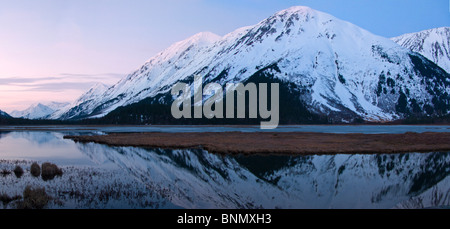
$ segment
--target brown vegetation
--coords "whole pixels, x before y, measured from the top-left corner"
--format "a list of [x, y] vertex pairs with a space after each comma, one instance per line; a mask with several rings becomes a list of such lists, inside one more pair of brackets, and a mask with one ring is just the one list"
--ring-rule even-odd
[[62, 176], [63, 172], [62, 171], [57, 165], [50, 163], [47, 162], [42, 164], [42, 173], [41, 175], [43, 180], [45, 181], [54, 179], [55, 176]]
[[394, 134], [340, 134], [318, 133], [294, 132], [254, 132], [250, 133], [236, 132], [220, 132], [218, 133], [115, 133], [107, 135], [95, 136], [65, 136], [65, 138], [73, 140], [77, 142], [92, 142], [116, 146], [129, 146], [178, 149], [183, 148], [201, 148], [214, 153], [231, 154], [326, 154], [346, 153], [350, 154], [365, 153], [395, 153], [418, 152], [445, 151], [450, 151], [450, 133], [416, 133]]
[[23, 175], [24, 171], [19, 165], [16, 165], [15, 169], [13, 171], [16, 177], [19, 178]]
[[3, 193], [1, 194], [0, 195], [0, 202], [4, 203], [3, 204], [3, 207], [6, 208], [9, 203], [13, 201], [18, 200], [22, 198], [21, 196], [15, 196], [11, 197], [4, 193]]
[[27, 186], [23, 192], [23, 200], [18, 202], [17, 203], [17, 208], [20, 209], [41, 209], [45, 208], [52, 198], [46, 193], [45, 188], [31, 188], [31, 186]]
[[5, 176], [12, 174], [10, 173], [12, 172], [5, 169], [4, 168], [1, 172], [0, 170], [0, 175]]
[[35, 162], [31, 165], [30, 170], [30, 172], [32, 176], [37, 177], [39, 177], [41, 173], [41, 170], [39, 165]]

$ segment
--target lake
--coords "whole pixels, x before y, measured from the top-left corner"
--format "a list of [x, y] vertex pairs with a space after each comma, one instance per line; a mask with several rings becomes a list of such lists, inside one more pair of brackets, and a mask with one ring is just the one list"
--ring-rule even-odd
[[[42, 131], [18, 131], [17, 128], [8, 127], [11, 131], [0, 131], [0, 171], [12, 171], [16, 165], [20, 165], [25, 171], [24, 175], [18, 179], [13, 173], [0, 175], [0, 194], [21, 195], [26, 186], [45, 187], [47, 193], [55, 199], [47, 207], [52, 208], [210, 208], [233, 209], [237, 208], [300, 209], [327, 209], [331, 208], [346, 209], [429, 208], [450, 206], [450, 152], [438, 152], [398, 154], [348, 155], [270, 156], [229, 156], [217, 155], [198, 149], [169, 150], [132, 147], [112, 147], [93, 143], [83, 144], [63, 139], [64, 134], [100, 134], [117, 131], [120, 127], [99, 127], [95, 128], [75, 127]], [[307, 132], [349, 132], [358, 131], [374, 133], [387, 132], [422, 132], [433, 131], [446, 132], [450, 131], [447, 126], [403, 126], [399, 128], [370, 126], [345, 128], [341, 126], [329, 128], [325, 126], [296, 126], [279, 128], [279, 131], [295, 130], [301, 129]], [[32, 176], [29, 171], [31, 163], [35, 161], [39, 163], [53, 162], [63, 169], [63, 175], [47, 181]], [[168, 128], [156, 127], [151, 128], [170, 132], [191, 131], [199, 131], [211, 128], [179, 127]], [[256, 131], [256, 128], [223, 127], [233, 130]], [[137, 132], [145, 128], [127, 127], [123, 132]], [[13, 203], [3, 203], [3, 208], [14, 208]]]
[[5, 131], [14, 131], [21, 130], [38, 129], [50, 131], [74, 131], [78, 133], [104, 133], [115, 132], [119, 133], [128, 132], [166, 132], [170, 133], [185, 132], [222, 132], [229, 131], [252, 132], [308, 132], [331, 133], [353, 133], [376, 134], [385, 134], [389, 133], [393, 134], [409, 132], [415, 132], [419, 133], [428, 132], [450, 132], [450, 126], [446, 125], [304, 125], [282, 126], [272, 130], [261, 130], [259, 126], [183, 126], [154, 126], [150, 125], [148, 126], [1, 126], [0, 130]]

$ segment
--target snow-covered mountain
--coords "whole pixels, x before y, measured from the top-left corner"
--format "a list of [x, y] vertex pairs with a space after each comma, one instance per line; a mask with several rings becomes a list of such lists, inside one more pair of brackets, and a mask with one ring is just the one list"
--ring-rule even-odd
[[393, 41], [413, 51], [421, 54], [438, 65], [445, 70], [450, 73], [450, 27], [440, 27], [442, 28], [437, 28], [426, 30], [420, 32], [401, 35], [401, 36], [392, 38]]
[[91, 109], [93, 108], [89, 107], [92, 102], [98, 100], [99, 98], [109, 87], [108, 85], [101, 83], [95, 83], [89, 90], [68, 106], [66, 106], [58, 110], [51, 114], [48, 118], [55, 119], [69, 119], [74, 118], [73, 113], [79, 114], [81, 111], [76, 108], [83, 107], [87, 109]]
[[[171, 103], [170, 90], [175, 83], [181, 81], [191, 84], [194, 75], [201, 74], [206, 82], [216, 82], [223, 85], [227, 83], [265, 81], [278, 82], [282, 84], [281, 101], [292, 99], [299, 101], [308, 111], [329, 117], [337, 121], [350, 121], [356, 118], [375, 121], [387, 121], [405, 117], [412, 113], [416, 115], [443, 115], [448, 113], [450, 88], [450, 75], [424, 57], [401, 46], [389, 39], [377, 36], [352, 24], [336, 18], [328, 14], [316, 11], [306, 7], [293, 7], [277, 13], [254, 26], [241, 28], [222, 37], [207, 32], [197, 34], [183, 41], [176, 43], [147, 61], [143, 66], [97, 96], [90, 97], [88, 101], [77, 103], [65, 113], [54, 117], [62, 119], [73, 119], [101, 117], [120, 107], [125, 107], [151, 97], [161, 103]], [[152, 114], [126, 114], [130, 116], [141, 117]]]
[[58, 102], [50, 102], [44, 104], [40, 103], [34, 104], [32, 105], [28, 108], [22, 111], [15, 111], [11, 112], [12, 116], [17, 118], [36, 119], [43, 119], [47, 117], [56, 111], [60, 109], [69, 105], [70, 105], [70, 103]]
[[48, 102], [50, 103], [45, 103], [45, 105], [51, 109], [55, 110], [55, 111], [65, 107], [71, 104], [68, 102]]
[[11, 118], [11, 116], [5, 112], [1, 110], [0, 111], [0, 118]]

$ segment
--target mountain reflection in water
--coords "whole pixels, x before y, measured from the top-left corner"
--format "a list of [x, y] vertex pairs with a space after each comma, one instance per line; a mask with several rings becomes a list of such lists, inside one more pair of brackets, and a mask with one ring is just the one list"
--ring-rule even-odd
[[215, 155], [199, 149], [168, 150], [131, 147], [113, 147], [91, 143], [79, 144], [62, 138], [64, 134], [55, 132], [23, 132], [0, 133], [0, 159], [10, 159], [47, 160], [68, 165], [85, 165], [102, 167], [111, 165], [123, 171], [123, 176], [142, 182], [152, 192], [158, 193], [176, 206], [187, 208], [354, 208], [424, 208], [450, 205], [450, 152], [417, 153], [380, 155], [342, 155], [272, 156], [233, 156]]
[[174, 204], [186, 208], [380, 208], [409, 207], [418, 208], [447, 205], [450, 203], [450, 153], [418, 153], [383, 155], [321, 155], [299, 156], [231, 156], [214, 155], [200, 149], [169, 150], [128, 147], [112, 147], [95, 144], [79, 144], [80, 150], [88, 155], [94, 161], [112, 161], [133, 176], [155, 189], [164, 191]]

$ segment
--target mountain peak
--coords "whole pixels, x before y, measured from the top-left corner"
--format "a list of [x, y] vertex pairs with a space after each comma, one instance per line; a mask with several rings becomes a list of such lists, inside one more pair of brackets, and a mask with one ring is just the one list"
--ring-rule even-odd
[[11, 118], [11, 116], [5, 112], [1, 110], [0, 111], [0, 117], [3, 118]]
[[437, 27], [439, 28], [434, 28], [423, 30], [418, 32], [410, 33], [405, 34], [398, 37], [396, 38], [398, 38], [410, 35], [418, 36], [419, 34], [423, 36], [430, 36], [434, 34], [449, 34], [450, 32], [450, 27]]
[[222, 37], [211, 32], [200, 32], [184, 40], [180, 41], [168, 48], [171, 49], [176, 49], [178, 50], [183, 47], [188, 47], [192, 45], [202, 46], [206, 46], [211, 44], [221, 39]]
[[15, 111], [11, 112], [11, 116], [19, 118], [36, 119], [40, 119], [45, 118], [49, 115], [53, 113], [57, 110], [65, 106], [69, 105], [69, 103], [57, 102], [50, 102], [45, 104], [41, 103], [37, 103], [33, 104], [25, 110], [21, 111]]
[[271, 18], [276, 18], [278, 17], [287, 19], [290, 18], [295, 18], [296, 20], [309, 21], [309, 19], [318, 19], [323, 18], [321, 19], [327, 20], [334, 17], [326, 13], [319, 11], [313, 9], [305, 6], [294, 6], [287, 9], [283, 10], [282, 10], [274, 14]]
[[[293, 31], [297, 31], [297, 33], [292, 33], [292, 35], [297, 34], [297, 35], [302, 34], [306, 29], [313, 32], [319, 32], [319, 30], [326, 31], [339, 30], [345, 27], [349, 27], [349, 23], [345, 21], [339, 19], [329, 14], [319, 11], [303, 6], [296, 6], [280, 11], [256, 25], [257, 29], [269, 30], [271, 34], [277, 31], [283, 31], [285, 35]], [[351, 26], [358, 29], [355, 29], [359, 31], [364, 30], [362, 29], [356, 26]]]
[[203, 41], [205, 41], [209, 43], [212, 43], [221, 39], [222, 37], [218, 35], [211, 32], [205, 31], [206, 32], [201, 32], [194, 35], [187, 39], [188, 40]]
[[80, 98], [76, 101], [83, 101], [93, 96], [97, 96], [105, 92], [109, 87], [109, 86], [100, 82], [98, 82], [91, 86], [91, 87], [86, 93], [79, 97]]
[[105, 90], [109, 88], [109, 86], [103, 83], [99, 82], [95, 83], [90, 89], [91, 90]]
[[280, 14], [291, 13], [289, 14], [295, 13], [299, 13], [305, 15], [305, 14], [314, 13], [318, 11], [312, 9], [312, 8], [305, 6], [293, 6], [287, 9], [283, 10], [282, 10], [275, 14]]
[[[179, 57], [179, 55], [184, 53], [187, 50], [189, 50], [194, 47], [198, 48], [202, 48], [210, 45], [222, 39], [222, 37], [211, 32], [200, 32], [188, 38], [175, 43], [166, 49], [159, 53], [154, 57], [150, 59], [145, 63], [151, 64], [155, 61], [162, 60], [167, 60]], [[128, 77], [132, 77], [132, 74], [128, 76]]]
[[441, 28], [436, 28], [425, 30], [419, 32], [406, 34], [396, 37], [392, 38], [392, 40], [400, 45], [413, 51], [421, 54], [438, 65], [442, 68], [448, 72], [450, 72], [450, 27], [439, 27]]
[[439, 28], [434, 28], [429, 30], [437, 33], [448, 33], [446, 34], [450, 33], [450, 27], [437, 27]]
[[[133, 105], [140, 106], [139, 102], [148, 99], [156, 103], [167, 104], [171, 102], [170, 88], [177, 82], [190, 82], [195, 74], [203, 75], [206, 82], [217, 82], [223, 85], [227, 83], [246, 82], [255, 78], [266, 80], [280, 80], [298, 103], [312, 114], [325, 115], [333, 120], [345, 122], [359, 117], [372, 121], [385, 121], [405, 117], [410, 110], [423, 115], [425, 111], [430, 115], [439, 112], [447, 114], [447, 107], [437, 104], [434, 111], [430, 103], [439, 99], [435, 97], [439, 90], [446, 90], [447, 82], [437, 80], [448, 76], [440, 69], [432, 67], [429, 61], [386, 38], [375, 35], [355, 25], [325, 13], [301, 6], [295, 6], [279, 12], [253, 26], [240, 28], [222, 37], [209, 32], [202, 32], [176, 43], [153, 57], [138, 69], [99, 95], [91, 96], [78, 102], [65, 113], [55, 117], [65, 119], [98, 118], [110, 113], [120, 107], [125, 107]], [[424, 65], [429, 66], [437, 85], [432, 90], [423, 90], [423, 77], [430, 74], [418, 71], [425, 69]], [[144, 122], [142, 117], [153, 117], [154, 113], [146, 108], [137, 117], [141, 117], [140, 122]], [[442, 104], [447, 104], [447, 97], [441, 97]], [[413, 100], [416, 104], [406, 104]]]

